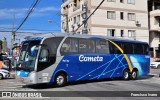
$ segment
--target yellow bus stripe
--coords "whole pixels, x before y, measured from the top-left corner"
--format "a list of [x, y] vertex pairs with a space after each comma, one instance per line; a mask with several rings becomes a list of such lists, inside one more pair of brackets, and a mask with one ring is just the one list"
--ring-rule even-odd
[[114, 42], [110, 40], [105, 38], [105, 40], [107, 40], [111, 43], [117, 47], [124, 56], [126, 60], [129, 67], [130, 72], [132, 72], [133, 68], [129, 59], [126, 53], [125, 55], [124, 52], [122, 48]]

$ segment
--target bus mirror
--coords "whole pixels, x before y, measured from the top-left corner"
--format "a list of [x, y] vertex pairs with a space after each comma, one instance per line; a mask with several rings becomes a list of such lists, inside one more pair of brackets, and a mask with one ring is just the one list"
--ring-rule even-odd
[[37, 46], [33, 46], [31, 49], [31, 54], [30, 52], [31, 56], [37, 55], [36, 54], [38, 50], [38, 47]]

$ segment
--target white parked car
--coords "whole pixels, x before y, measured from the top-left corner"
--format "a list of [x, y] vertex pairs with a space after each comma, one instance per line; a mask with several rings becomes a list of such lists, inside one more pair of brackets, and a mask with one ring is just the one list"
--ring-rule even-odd
[[9, 71], [8, 71], [4, 69], [0, 69], [0, 79], [6, 78], [10, 77], [10, 75]]
[[160, 60], [156, 60], [156, 61], [151, 63], [150, 66], [152, 68], [160, 68]]

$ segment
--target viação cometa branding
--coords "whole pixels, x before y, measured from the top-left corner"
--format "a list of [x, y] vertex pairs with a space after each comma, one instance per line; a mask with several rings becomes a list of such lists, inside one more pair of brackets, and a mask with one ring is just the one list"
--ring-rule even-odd
[[103, 61], [103, 57], [97, 56], [94, 57], [81, 55], [79, 57], [79, 61], [82, 62], [102, 62]]

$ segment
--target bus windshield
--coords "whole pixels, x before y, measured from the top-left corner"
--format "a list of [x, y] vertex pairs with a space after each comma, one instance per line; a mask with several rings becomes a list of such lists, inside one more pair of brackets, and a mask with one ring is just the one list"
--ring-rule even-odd
[[22, 70], [30, 72], [30, 71], [34, 71], [34, 68], [37, 55], [38, 50], [32, 49], [35, 47], [40, 44], [40, 40], [36, 40], [32, 41], [28, 41], [24, 42], [21, 48], [20, 57], [19, 55], [19, 60], [17, 68], [17, 70]]

